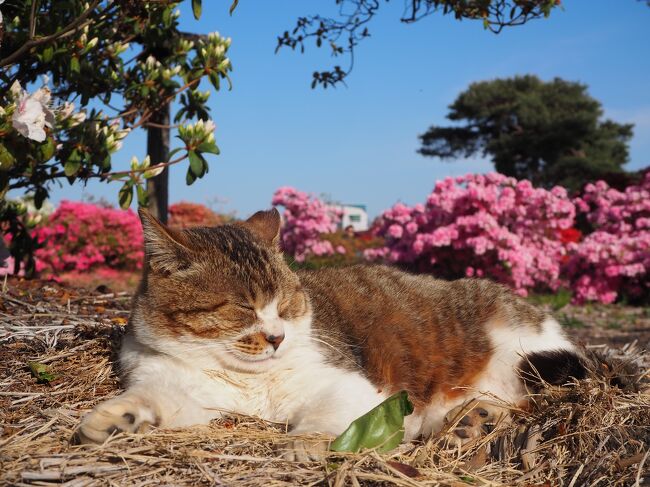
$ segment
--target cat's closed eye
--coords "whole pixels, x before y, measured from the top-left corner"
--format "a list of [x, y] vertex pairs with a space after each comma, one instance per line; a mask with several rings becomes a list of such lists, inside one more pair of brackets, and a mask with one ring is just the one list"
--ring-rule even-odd
[[253, 306], [250, 304], [249, 303], [237, 302], [238, 303], [233, 303], [233, 305], [243, 310], [248, 311], [253, 311], [255, 310]]

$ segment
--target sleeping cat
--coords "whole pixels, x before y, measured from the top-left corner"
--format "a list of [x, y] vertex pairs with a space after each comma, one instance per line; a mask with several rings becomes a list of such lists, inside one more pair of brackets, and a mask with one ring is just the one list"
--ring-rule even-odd
[[328, 445], [290, 441], [293, 434], [318, 432], [334, 436], [343, 432], [349, 423], [400, 390], [407, 390], [416, 410], [405, 419], [406, 440], [440, 431], [448, 422], [455, 421], [451, 434], [461, 444], [480, 436], [483, 427], [505, 412], [495, 397], [512, 404], [522, 400], [526, 390], [519, 369], [533, 370], [559, 383], [584, 372], [579, 353], [555, 320], [502, 287], [487, 280], [465, 279], [450, 282], [408, 274], [387, 266], [359, 266], [292, 272], [278, 249], [280, 217], [276, 209], [255, 214], [246, 221], [212, 228], [196, 228], [177, 232], [165, 227], [143, 209], [140, 213], [144, 230], [146, 263], [142, 281], [135, 296], [127, 334], [120, 353], [120, 367], [126, 392], [101, 404], [84, 417], [76, 434], [77, 441], [101, 443], [113, 433], [143, 431], [150, 425], [171, 428], [206, 423], [226, 412], [244, 413], [291, 426], [285, 457], [304, 461]]

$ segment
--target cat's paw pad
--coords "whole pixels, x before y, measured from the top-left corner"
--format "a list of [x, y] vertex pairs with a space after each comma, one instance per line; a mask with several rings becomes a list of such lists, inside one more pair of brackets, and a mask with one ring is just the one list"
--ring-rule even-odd
[[496, 404], [484, 401], [472, 401], [470, 403], [458, 406], [449, 411], [445, 417], [445, 428], [448, 432], [444, 438], [445, 444], [449, 446], [461, 447], [471, 443], [480, 438], [493, 431], [497, 424], [507, 419], [508, 415], [508, 410]]
[[153, 409], [142, 400], [134, 397], [124, 397], [118, 397], [101, 403], [83, 418], [72, 439], [73, 444], [88, 444], [92, 443], [101, 444], [112, 435], [124, 432], [129, 433], [144, 433], [153, 425], [158, 425], [158, 419]]
[[296, 438], [290, 438], [289, 440], [278, 445], [278, 452], [284, 460], [299, 462], [307, 462], [322, 461], [325, 457], [329, 449], [332, 439]]

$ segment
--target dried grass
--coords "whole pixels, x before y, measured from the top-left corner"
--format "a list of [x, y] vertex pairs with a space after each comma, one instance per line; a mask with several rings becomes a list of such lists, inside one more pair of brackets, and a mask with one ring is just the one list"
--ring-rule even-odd
[[[591, 378], [565, 390], [553, 389], [532, 397], [532, 407], [529, 411], [513, 410], [514, 422], [500, 426], [466, 452], [443, 450], [435, 437], [425, 442], [406, 444], [387, 456], [371, 452], [347, 455], [333, 454], [321, 463], [298, 464], [280, 460], [275, 447], [284, 439], [284, 427], [248, 417], [232, 416], [209, 425], [176, 431], [158, 430], [146, 435], [118, 435], [100, 447], [71, 446], [68, 442], [81, 415], [98, 402], [118, 393], [118, 384], [112, 369], [111, 351], [122, 333], [130, 299], [127, 295], [88, 293], [47, 285], [13, 281], [0, 300], [0, 485], [232, 485], [241, 486], [328, 485], [337, 486], [380, 485], [417, 486], [520, 485], [525, 486], [642, 485], [650, 462], [650, 396], [647, 389], [648, 355], [637, 352], [632, 345], [616, 351], [601, 347], [593, 351]], [[26, 365], [28, 361], [45, 362], [58, 377], [51, 384], [37, 384]], [[625, 378], [618, 388], [612, 384], [612, 376]]]

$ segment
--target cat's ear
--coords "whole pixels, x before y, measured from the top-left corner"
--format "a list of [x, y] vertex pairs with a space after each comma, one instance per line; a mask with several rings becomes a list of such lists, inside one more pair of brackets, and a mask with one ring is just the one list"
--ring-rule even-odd
[[244, 222], [244, 225], [259, 238], [268, 245], [277, 248], [279, 243], [279, 239], [281, 220], [280, 214], [276, 208], [272, 208], [271, 210], [263, 211], [258, 211]]
[[138, 210], [142, 225], [144, 237], [145, 255], [145, 260], [153, 270], [166, 273], [173, 272], [187, 268], [189, 266], [191, 249], [188, 246], [187, 238], [181, 233], [168, 228], [157, 219], [146, 209], [141, 208]]

